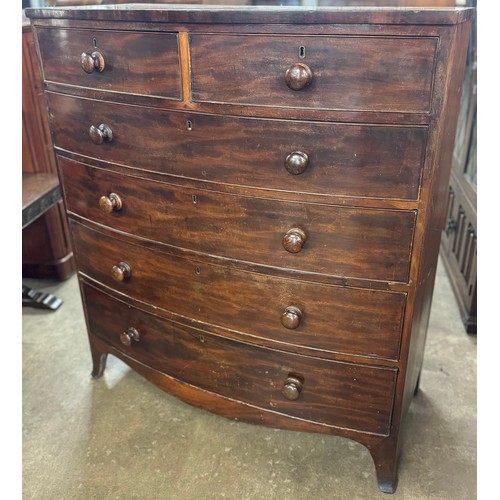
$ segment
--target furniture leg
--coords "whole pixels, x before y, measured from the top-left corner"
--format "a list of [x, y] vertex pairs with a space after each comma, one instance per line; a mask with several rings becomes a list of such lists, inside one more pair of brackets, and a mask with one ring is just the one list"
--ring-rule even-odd
[[398, 481], [398, 461], [399, 455], [398, 451], [397, 440], [393, 438], [388, 438], [381, 440], [380, 444], [373, 447], [368, 447], [375, 465], [376, 472], [379, 488], [383, 493], [394, 493], [397, 487]]
[[93, 366], [91, 374], [92, 378], [98, 379], [103, 375], [106, 365], [108, 353], [103, 351], [100, 347], [90, 340], [90, 347], [92, 359]]

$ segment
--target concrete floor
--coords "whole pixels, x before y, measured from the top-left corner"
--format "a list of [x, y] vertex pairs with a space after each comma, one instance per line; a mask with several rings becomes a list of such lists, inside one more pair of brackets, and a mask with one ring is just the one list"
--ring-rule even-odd
[[370, 455], [362, 445], [337, 437], [269, 429], [231, 421], [191, 407], [155, 387], [110, 355], [105, 375], [97, 380], [90, 379], [91, 361], [76, 276], [63, 283], [23, 279], [26, 285], [57, 294], [65, 302], [56, 313], [23, 308], [23, 498], [32, 500], [107, 499], [233, 499], [278, 500], [369, 499], [381, 498], [469, 500], [476, 497], [476, 338], [464, 332], [444, 268], [439, 265], [419, 396], [414, 399], [408, 419], [405, 443], [400, 462], [398, 490], [392, 497], [379, 492]]

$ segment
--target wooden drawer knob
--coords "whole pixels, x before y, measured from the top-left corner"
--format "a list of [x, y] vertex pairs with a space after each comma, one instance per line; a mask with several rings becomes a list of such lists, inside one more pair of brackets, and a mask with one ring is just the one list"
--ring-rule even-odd
[[140, 338], [140, 336], [139, 332], [136, 328], [132, 327], [130, 327], [126, 331], [121, 333], [120, 338], [120, 340], [124, 346], [130, 346], [132, 343], [132, 341], [137, 342], [139, 342]]
[[293, 306], [286, 307], [281, 316], [281, 322], [284, 327], [288, 329], [296, 329], [300, 325], [302, 317], [302, 312], [297, 306]]
[[89, 129], [89, 134], [91, 139], [94, 144], [98, 145], [104, 142], [111, 142], [113, 138], [113, 134], [111, 129], [108, 125], [104, 124], [100, 124], [97, 128], [93, 124]]
[[131, 277], [131, 267], [125, 262], [121, 262], [118, 264], [113, 266], [112, 269], [112, 276], [116, 281], [121, 282]]
[[99, 201], [99, 207], [102, 212], [110, 214], [115, 211], [120, 211], [122, 208], [122, 201], [120, 197], [115, 193], [110, 193], [109, 196], [102, 196]]
[[282, 244], [285, 250], [291, 253], [296, 253], [300, 252], [307, 239], [307, 235], [303, 229], [295, 227], [287, 231], [282, 240]]
[[294, 175], [298, 175], [304, 172], [308, 166], [309, 158], [307, 154], [300, 151], [296, 151], [291, 153], [287, 156], [285, 160], [285, 164], [286, 170], [290, 173]]
[[87, 73], [91, 73], [95, 71], [100, 72], [104, 70], [105, 66], [105, 62], [103, 57], [101, 53], [97, 51], [95, 51], [90, 54], [83, 52], [81, 55], [81, 65], [83, 70]]
[[296, 63], [288, 68], [285, 73], [285, 79], [287, 86], [291, 89], [296, 91], [301, 90], [305, 88], [311, 84], [313, 75], [311, 70], [306, 64], [300, 63]]
[[299, 398], [303, 385], [303, 384], [299, 379], [295, 377], [289, 376], [286, 381], [282, 389], [282, 393], [285, 398], [289, 400], [296, 400]]

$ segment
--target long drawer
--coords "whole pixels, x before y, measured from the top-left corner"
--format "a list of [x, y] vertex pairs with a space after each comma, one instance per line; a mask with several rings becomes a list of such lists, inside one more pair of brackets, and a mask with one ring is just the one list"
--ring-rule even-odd
[[[384, 198], [417, 199], [427, 140], [427, 127], [364, 125], [262, 119], [209, 115], [152, 109], [47, 93], [55, 144], [59, 148], [101, 160], [182, 177], [214, 182], [292, 192]], [[90, 126], [108, 125], [112, 132], [112, 141], [93, 144], [89, 132]]]
[[159, 33], [151, 32], [87, 29], [37, 28], [37, 33], [45, 80], [60, 83], [106, 91], [123, 92], [163, 98], [181, 99], [180, 65], [177, 33]]
[[[61, 158], [60, 165], [68, 210], [84, 217], [119, 230], [179, 247], [239, 260], [284, 268], [349, 277], [406, 282], [408, 277], [415, 213], [411, 211], [353, 208], [263, 199], [180, 187], [84, 166]], [[103, 196], [109, 200], [118, 195], [121, 209], [108, 213], [100, 210], [100, 200]]]
[[89, 330], [132, 358], [178, 379], [209, 391], [271, 411], [326, 425], [385, 435], [389, 432], [397, 370], [390, 368], [383, 368], [317, 359], [253, 346], [230, 340], [176, 324], [146, 313], [119, 301], [83, 283], [82, 288], [87, 311]]
[[428, 112], [430, 108], [434, 68], [438, 38], [361, 36], [281, 36], [215, 34], [191, 34], [190, 39], [192, 90], [193, 100], [251, 105], [362, 111], [405, 112]]
[[[257, 343], [260, 337], [280, 343], [284, 349], [296, 350], [298, 346], [311, 349], [311, 354], [319, 351], [340, 352], [378, 358], [398, 359], [403, 316], [406, 300], [405, 293], [352, 288], [314, 283], [265, 275], [259, 273], [243, 271], [235, 267], [214, 265], [204, 261], [179, 257], [126, 242], [115, 235], [94, 230], [73, 221], [71, 225], [74, 239], [79, 270], [93, 279], [126, 295], [205, 325], [212, 325], [240, 333]], [[129, 277], [121, 276], [122, 281], [116, 281], [113, 271], [113, 265], [130, 268]]]

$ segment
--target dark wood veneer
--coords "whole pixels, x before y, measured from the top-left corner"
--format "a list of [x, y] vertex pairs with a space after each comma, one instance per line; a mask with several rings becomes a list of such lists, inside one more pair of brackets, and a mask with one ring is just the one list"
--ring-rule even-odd
[[[240, 197], [211, 191], [186, 189], [94, 169], [60, 159], [68, 210], [84, 217], [120, 230], [176, 246], [221, 256], [273, 266], [341, 276], [407, 282], [415, 216], [415, 211], [375, 210], [278, 201], [253, 197]], [[306, 242], [297, 253], [286, 252], [282, 241], [287, 232], [297, 226], [307, 234]], [[99, 206], [101, 196], [117, 192], [122, 202], [122, 209], [112, 214], [103, 213]], [[348, 251], [355, 247], [355, 254]]]
[[[247, 422], [350, 437], [366, 445], [374, 459], [380, 490], [394, 493], [403, 421], [418, 386], [444, 214], [471, 9], [343, 9], [138, 6], [133, 8], [33, 9], [29, 11], [38, 32], [52, 127], [77, 256], [95, 376], [102, 374], [108, 352], [119, 357], [158, 386], [199, 407]], [[73, 58], [57, 52], [79, 44], [96, 32], [106, 46], [86, 46]], [[120, 78], [114, 81], [108, 65], [114, 61]], [[163, 51], [150, 41], [167, 40]], [[165, 60], [175, 71], [153, 64]], [[46, 36], [60, 40], [54, 44], [46, 43]]]
[[[83, 284], [84, 297], [91, 331], [135, 359], [185, 382], [215, 393], [301, 419], [322, 423], [326, 425], [385, 435], [389, 433], [393, 394], [397, 372], [394, 368], [383, 368], [322, 360], [261, 348], [217, 337], [148, 315], [115, 300]], [[303, 381], [303, 388], [297, 401], [291, 401], [282, 396], [281, 392], [289, 374], [297, 374]], [[120, 335], [130, 327], [136, 328], [141, 338], [125, 347], [120, 340]]]
[[[227, 329], [236, 330], [252, 337], [272, 339], [283, 344], [281, 349], [287, 349], [285, 344], [305, 346], [312, 349], [347, 353], [392, 359], [397, 359], [406, 297], [404, 293], [389, 292], [333, 286], [268, 276], [264, 274], [242, 271], [236, 268], [212, 264], [200, 259], [187, 259], [120, 241], [117, 246], [117, 235], [109, 232], [97, 232], [81, 224], [71, 223], [74, 240], [78, 248], [77, 257], [80, 272], [137, 300], [148, 302], [169, 312], [204, 323], [219, 325]], [[281, 325], [281, 316], [285, 308], [291, 305], [300, 307], [304, 315], [301, 326], [292, 332]], [[120, 279], [118, 284], [112, 268], [123, 262], [131, 268], [130, 279]]]
[[195, 6], [185, 5], [131, 5], [125, 8], [121, 5], [82, 6], [70, 8], [26, 9], [26, 15], [32, 19], [59, 19], [125, 22], [163, 23], [240, 24], [309, 24], [315, 25], [330, 24], [345, 24], [362, 25], [366, 24], [425, 25], [453, 25], [469, 21], [474, 13], [473, 9], [457, 8], [416, 9], [411, 7], [403, 8], [366, 7], [362, 9], [357, 8], [327, 7], [292, 7], [260, 6], [256, 7], [212, 5]]
[[[191, 57], [192, 92], [193, 100], [279, 107], [330, 109], [355, 111], [414, 112], [429, 112], [437, 39], [430, 38], [338, 37], [293, 37], [196, 34], [190, 37]], [[306, 63], [312, 72], [310, 84], [304, 85], [302, 90], [293, 90], [288, 87], [285, 80], [286, 71], [295, 63]], [[300, 59], [299, 52], [302, 46], [305, 52], [304, 58]]]
[[[252, 187], [262, 187], [283, 191], [382, 198], [417, 199], [427, 140], [427, 127], [365, 125], [258, 119], [166, 111], [81, 99], [49, 92], [48, 96], [55, 143], [56, 147], [94, 158], [129, 165], [135, 168], [206, 181]], [[300, 176], [290, 175], [284, 162], [293, 151], [305, 151], [309, 157], [308, 166]], [[113, 140], [109, 143], [93, 144], [89, 135], [89, 126], [97, 126], [104, 122], [113, 130]]]
[[[166, 33], [118, 31], [111, 31], [95, 29], [85, 30], [69, 29], [37, 28], [38, 43], [43, 66], [45, 80], [72, 85], [84, 86], [107, 91], [123, 92], [175, 99], [181, 99], [180, 72], [177, 33]], [[103, 71], [85, 72], [81, 65], [81, 53], [92, 53], [98, 49], [105, 63]]]

